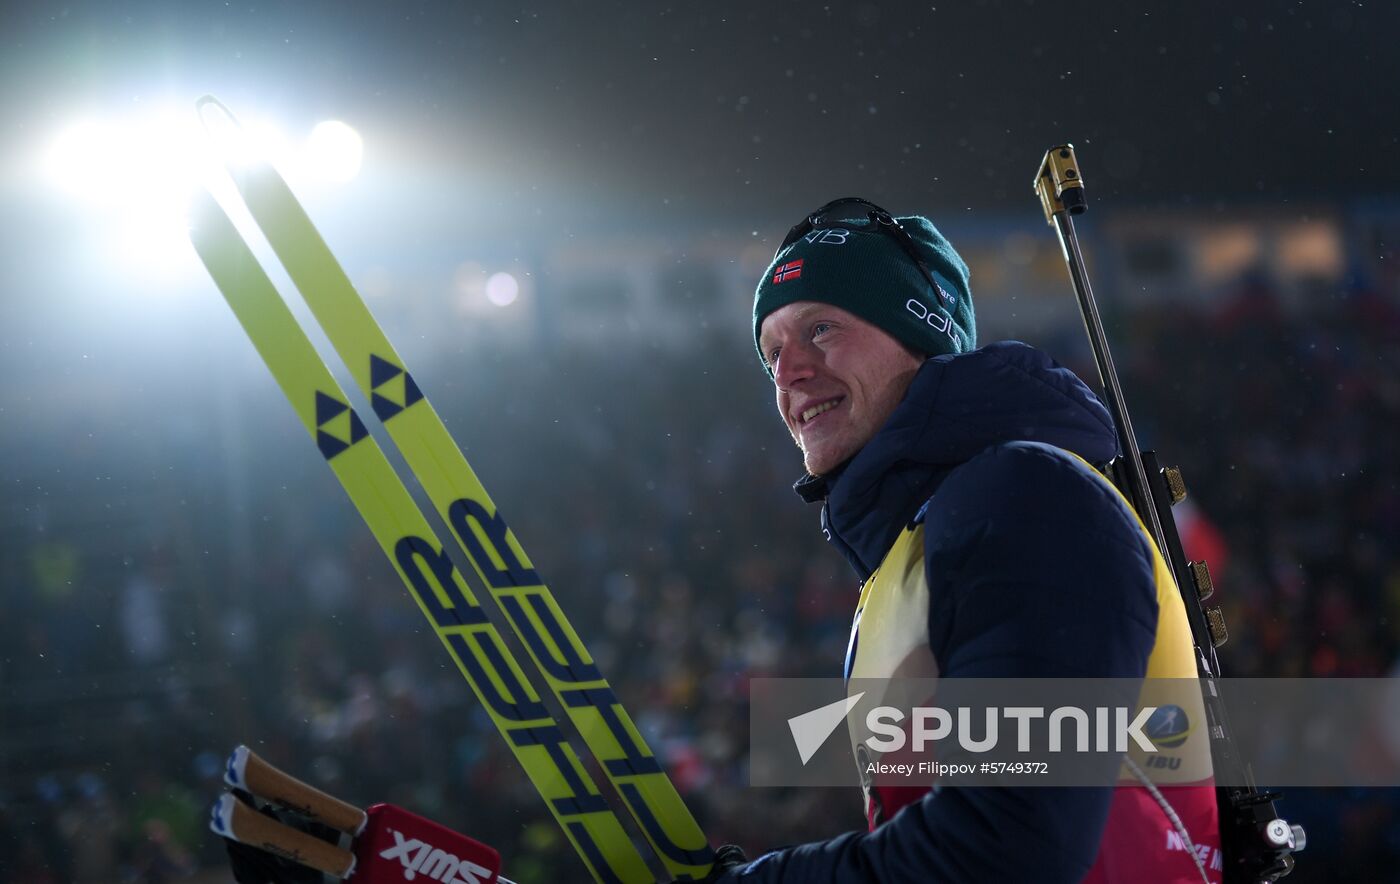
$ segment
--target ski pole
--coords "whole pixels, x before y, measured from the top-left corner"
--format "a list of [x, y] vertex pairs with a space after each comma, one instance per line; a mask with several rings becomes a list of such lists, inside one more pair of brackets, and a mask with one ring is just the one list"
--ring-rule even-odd
[[395, 805], [380, 802], [362, 810], [284, 772], [240, 744], [233, 752], [226, 767], [225, 783], [351, 836], [351, 848], [342, 848], [254, 810], [230, 793], [224, 793], [212, 807], [210, 827], [216, 834], [335, 877], [370, 884], [395, 884], [418, 877], [444, 884], [514, 884], [500, 875], [501, 860], [498, 850]]

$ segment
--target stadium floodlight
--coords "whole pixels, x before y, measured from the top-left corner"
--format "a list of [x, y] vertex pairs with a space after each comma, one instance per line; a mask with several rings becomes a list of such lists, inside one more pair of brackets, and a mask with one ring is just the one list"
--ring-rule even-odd
[[515, 302], [519, 293], [519, 284], [516, 278], [507, 272], [497, 272], [488, 278], [485, 287], [486, 296], [491, 303], [499, 307], [505, 307]]
[[43, 159], [43, 173], [50, 185], [63, 192], [76, 195], [92, 193], [101, 186], [101, 157], [98, 147], [108, 138], [106, 128], [98, 120], [86, 119], [71, 124], [57, 135], [49, 145]]
[[116, 207], [134, 202], [163, 202], [174, 196], [183, 199], [198, 170], [199, 154], [186, 119], [171, 110], [156, 109], [133, 118], [84, 118], [63, 129], [50, 143], [42, 161], [47, 181], [60, 191], [93, 204]]
[[106, 255], [102, 260], [140, 267], [143, 275], [172, 273], [195, 268], [184, 230], [183, 218], [188, 197], [210, 163], [201, 150], [188, 116], [172, 108], [155, 106], [134, 114], [82, 117], [58, 132], [49, 142], [40, 159], [42, 175], [49, 186], [77, 204], [98, 238], [98, 249]]
[[306, 141], [303, 159], [305, 172], [336, 183], [342, 183], [354, 178], [360, 168], [363, 155], [363, 141], [359, 133], [349, 125], [338, 120], [327, 120], [316, 125]]
[[[139, 267], [143, 276], [192, 269], [185, 216], [191, 196], [203, 185], [222, 193], [229, 185], [221, 182], [223, 161], [239, 166], [265, 159], [295, 184], [342, 183], [358, 175], [363, 157], [363, 138], [354, 128], [338, 120], [322, 121], [299, 143], [287, 138], [281, 129], [265, 119], [244, 120], [240, 126], [225, 114], [200, 112], [198, 121], [174, 106], [148, 106], [134, 112], [116, 112], [79, 117], [56, 134], [45, 147], [38, 165], [48, 187], [80, 205], [101, 241], [101, 250], [120, 263]], [[198, 123], [217, 132], [224, 156], [216, 156]]]

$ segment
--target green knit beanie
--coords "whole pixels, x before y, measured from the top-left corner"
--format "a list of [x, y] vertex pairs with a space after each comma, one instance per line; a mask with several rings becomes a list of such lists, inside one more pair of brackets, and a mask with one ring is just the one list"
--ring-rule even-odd
[[[976, 347], [975, 319], [966, 263], [926, 217], [910, 216], [895, 219], [908, 234], [934, 281], [933, 286], [912, 257], [904, 250], [894, 232], [848, 209], [847, 220], [817, 219], [822, 223], [779, 251], [757, 286], [753, 308], [753, 326], [756, 349], [763, 320], [779, 308], [798, 301], [816, 301], [840, 307], [882, 329], [902, 343], [928, 356], [968, 352]], [[760, 359], [771, 377], [767, 358], [760, 350]]]

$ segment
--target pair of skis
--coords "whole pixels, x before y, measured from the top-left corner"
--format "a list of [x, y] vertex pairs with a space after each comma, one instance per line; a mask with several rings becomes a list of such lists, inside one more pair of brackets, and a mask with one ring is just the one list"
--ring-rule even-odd
[[[642, 832], [649, 854], [675, 880], [703, 879], [714, 858], [704, 835], [466, 459], [282, 177], [264, 160], [229, 161], [225, 164], [249, 212], [414, 475], [529, 658]], [[557, 720], [535, 689], [422, 512], [219, 202], [206, 190], [198, 195], [191, 217], [191, 238], [199, 257], [390, 561], [595, 880], [628, 884], [658, 879]], [[235, 128], [232, 112], [208, 95], [196, 103], [201, 115], [220, 111]]]

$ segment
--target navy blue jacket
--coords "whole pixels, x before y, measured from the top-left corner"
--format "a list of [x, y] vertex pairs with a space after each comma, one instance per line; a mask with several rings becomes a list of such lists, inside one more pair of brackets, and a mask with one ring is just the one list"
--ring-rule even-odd
[[[1143, 677], [1154, 639], [1157, 609], [1150, 548], [1128, 509], [1090, 470], [1058, 449], [1071, 451], [1097, 465], [1117, 454], [1116, 434], [1106, 408], [1076, 376], [1033, 347], [1007, 340], [962, 355], [938, 356], [923, 364], [900, 405], [868, 444], [831, 477], [802, 479], [796, 489], [807, 500], [824, 500], [822, 528], [864, 582], [906, 525], [924, 509], [926, 567], [930, 598], [929, 642], [942, 677]], [[1112, 788], [936, 788], [871, 832], [851, 832], [826, 841], [775, 851], [720, 879], [745, 882], [1077, 882], [1092, 868], [1112, 797]]]

